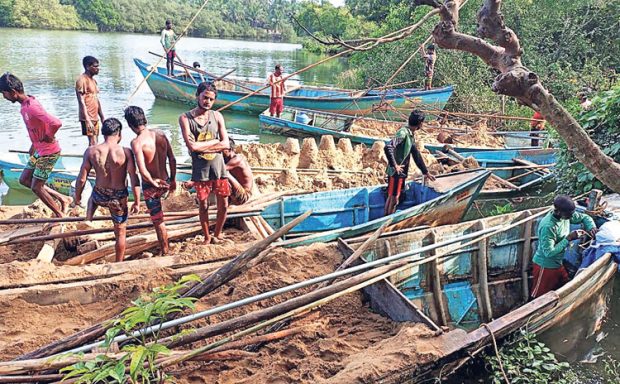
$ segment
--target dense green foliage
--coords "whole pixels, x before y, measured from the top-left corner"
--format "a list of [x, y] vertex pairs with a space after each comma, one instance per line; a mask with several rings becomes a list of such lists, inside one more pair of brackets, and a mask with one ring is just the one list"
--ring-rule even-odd
[[[132, 336], [133, 344], [123, 346], [120, 351], [124, 353], [119, 359], [114, 359], [105, 355], [98, 355], [95, 360], [81, 362], [64, 368], [60, 371], [65, 374], [63, 381], [72, 378], [77, 378], [76, 384], [119, 383], [160, 383], [167, 382], [168, 376], [155, 363], [158, 358], [169, 354], [170, 350], [163, 345], [158, 343], [160, 336], [160, 331], [156, 331], [150, 337], [153, 342], [149, 342], [149, 336], [141, 333], [137, 336]], [[201, 281], [197, 275], [189, 275], [183, 277], [176, 283], [162, 287], [155, 288], [151, 294], [133, 301], [132, 306], [123, 311], [119, 318], [115, 319], [106, 332], [104, 346], [109, 350], [113, 339], [121, 333], [129, 335], [150, 325], [164, 322], [172, 315], [188, 309], [194, 309], [195, 298], [182, 298], [180, 291], [187, 287], [187, 283]]]
[[500, 367], [500, 360], [509, 383], [536, 384], [554, 383], [561, 384], [575, 383], [573, 373], [567, 370], [569, 363], [559, 362], [549, 348], [537, 340], [535, 334], [522, 330], [499, 349], [499, 354], [491, 353], [484, 358], [491, 373], [491, 380], [493, 384], [505, 384], [506, 380]]
[[[555, 0], [512, 0], [503, 2], [502, 8], [507, 25], [515, 30], [521, 41], [524, 51], [523, 62], [540, 76], [543, 82], [558, 99], [564, 101], [575, 97], [576, 93], [585, 89], [594, 91], [608, 89], [614, 72], [620, 71], [620, 2], [605, 2], [597, 0], [565, 0], [560, 7]], [[463, 110], [488, 111], [500, 109], [501, 99], [491, 91], [490, 87], [496, 74], [478, 58], [468, 53], [438, 49], [434, 85], [454, 84], [457, 90], [449, 108]], [[340, 75], [339, 85], [362, 88], [373, 78], [379, 84], [384, 83], [394, 72], [430, 35], [438, 20], [437, 15], [411, 36], [403, 40], [385, 44], [368, 52], [354, 53], [350, 59], [352, 69]], [[363, 17], [377, 26], [368, 34], [364, 28], [348, 28], [339, 37], [350, 39], [368, 36], [377, 37], [413, 24], [431, 9], [425, 6], [414, 7], [409, 0], [370, 1], [347, 0], [346, 4], [350, 11], [340, 10], [340, 20], [329, 24], [351, 23], [353, 19]], [[460, 30], [470, 34], [476, 34], [476, 16], [483, 0], [471, 0], [461, 9]], [[423, 60], [419, 58], [412, 61], [392, 82], [396, 83], [417, 80], [420, 86], [423, 78]], [[530, 116], [532, 111], [508, 100], [506, 113]], [[324, 30], [334, 32], [323, 23]]]
[[[51, 29], [87, 29], [105, 31], [117, 31], [147, 33], [160, 33], [166, 19], [172, 19], [178, 31], [182, 30], [201, 6], [204, 1], [178, 0], [43, 0], [36, 2], [24, 0], [0, 0], [0, 26]], [[291, 40], [295, 35], [287, 15], [294, 11], [295, 3], [291, 0], [209, 0], [208, 4], [188, 30], [189, 35], [205, 37], [233, 37], [264, 38], [273, 37]]]
[[[605, 154], [612, 157], [616, 162], [620, 162], [620, 86], [615, 86], [611, 90], [602, 92], [594, 98], [591, 110], [578, 113], [578, 120], [589, 135], [601, 148]], [[578, 162], [572, 152], [568, 150], [566, 144], [562, 142], [560, 146], [558, 161], [558, 189], [562, 192], [575, 195], [588, 191], [593, 188], [601, 189], [607, 192], [611, 192], [586, 169], [584, 165]]]

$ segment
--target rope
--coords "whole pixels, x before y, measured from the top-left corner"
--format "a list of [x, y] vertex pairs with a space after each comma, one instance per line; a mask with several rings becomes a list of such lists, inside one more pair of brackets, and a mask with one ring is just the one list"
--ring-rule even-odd
[[494, 349], [499, 365], [502, 374], [506, 383], [507, 384], [511, 384], [511, 383], [504, 369], [500, 354], [498, 348], [495, 336], [493, 332], [486, 322], [480, 325], [487, 329], [491, 337]]
[[[170, 49], [174, 49], [176, 45], [187, 32], [189, 28], [201, 12], [206, 6], [210, 0], [205, 0], [201, 7], [200, 7], [196, 13], [189, 22], [183, 31], [173, 43]], [[148, 74], [143, 79], [135, 89], [133, 93], [130, 95], [126, 101], [126, 105], [128, 105], [130, 101], [136, 94], [141, 87], [148, 79], [154, 72], [158, 67], [161, 62], [164, 58], [163, 55], [152, 68]]]

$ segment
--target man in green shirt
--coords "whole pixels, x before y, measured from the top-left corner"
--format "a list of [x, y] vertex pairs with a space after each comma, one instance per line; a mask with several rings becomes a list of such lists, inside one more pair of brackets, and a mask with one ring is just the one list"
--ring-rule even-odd
[[593, 219], [586, 214], [575, 212], [575, 205], [571, 198], [567, 196], [559, 195], [554, 200], [554, 210], [546, 215], [541, 221], [538, 228], [538, 246], [533, 258], [533, 285], [531, 291], [532, 298], [538, 297], [548, 292], [559, 288], [569, 281], [568, 274], [562, 263], [565, 251], [571, 241], [575, 240], [582, 236], [585, 232], [581, 230], [570, 231], [570, 224], [582, 224], [586, 230], [593, 238], [597, 230]]
[[175, 43], [178, 37], [172, 28], [173, 28], [172, 21], [167, 19], [165, 23], [165, 28], [162, 30], [161, 35], [160, 42], [166, 54], [166, 62], [167, 72], [168, 76], [174, 76], [174, 61], [176, 57]]
[[384, 151], [389, 165], [386, 171], [388, 176], [388, 195], [384, 210], [386, 216], [394, 213], [406, 178], [408, 174], [410, 160], [412, 156], [415, 163], [425, 177], [430, 181], [434, 181], [435, 177], [429, 173], [422, 157], [415, 144], [415, 131], [422, 128], [425, 117], [424, 113], [418, 110], [413, 110], [410, 115], [408, 121], [408, 126], [404, 126], [400, 128], [390, 142], [386, 144]]

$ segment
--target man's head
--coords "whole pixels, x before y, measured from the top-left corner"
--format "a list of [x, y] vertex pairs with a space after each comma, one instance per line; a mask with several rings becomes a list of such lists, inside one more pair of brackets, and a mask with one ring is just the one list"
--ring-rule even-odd
[[433, 44], [428, 44], [426, 50], [427, 48], [427, 53], [434, 53], [435, 51], [435, 45]]
[[195, 61], [193, 64], [193, 68], [200, 68], [201, 66], [199, 62]]
[[7, 72], [0, 77], [0, 91], [5, 99], [14, 103], [18, 101], [20, 95], [24, 95], [24, 91], [23, 84], [16, 76]]
[[282, 72], [283, 68], [281, 64], [276, 64], [275, 67], [275, 74], [278, 76], [283, 73]]
[[564, 195], [559, 195], [555, 197], [553, 202], [554, 208], [554, 213], [556, 217], [561, 219], [566, 220], [570, 219], [575, 211], [575, 204], [572, 199], [568, 196]]
[[223, 150], [222, 153], [224, 160], [227, 161], [231, 159], [235, 153], [235, 142], [233, 138], [229, 137], [229, 148]]
[[128, 106], [124, 111], [124, 116], [129, 126], [134, 132], [138, 133], [140, 126], [147, 126], [147, 120], [143, 109], [137, 106]]
[[106, 140], [109, 137], [118, 137], [117, 143], [121, 141], [121, 136], [122, 124], [118, 119], [114, 118], [108, 118], [103, 122], [101, 130], [103, 136]]
[[83, 66], [86, 72], [92, 76], [99, 74], [99, 63], [98, 59], [92, 56], [85, 56], [82, 61]]
[[169, 18], [168, 20], [166, 20], [165, 24], [165, 28], [169, 30], [172, 29], [172, 22]]
[[197, 103], [200, 108], [208, 110], [211, 109], [217, 97], [217, 89], [214, 83], [210, 82], [203, 82], [198, 85], [196, 95]]
[[425, 114], [422, 112], [418, 110], [413, 110], [410, 115], [408, 119], [408, 125], [410, 130], [414, 132], [422, 128], [424, 120], [425, 120]]

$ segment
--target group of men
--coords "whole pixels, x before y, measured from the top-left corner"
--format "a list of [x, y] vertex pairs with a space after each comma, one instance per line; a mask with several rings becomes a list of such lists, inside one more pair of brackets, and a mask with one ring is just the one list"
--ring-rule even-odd
[[[59, 217], [64, 217], [71, 203], [80, 205], [83, 191], [91, 170], [95, 171], [95, 185], [87, 205], [87, 219], [91, 220], [98, 206], [109, 208], [116, 238], [116, 261], [123, 261], [126, 244], [126, 224], [129, 217], [127, 176], [135, 199], [130, 211], [135, 214], [140, 210], [142, 194], [158, 237], [161, 254], [167, 254], [169, 246], [161, 200], [176, 189], [176, 161], [170, 142], [163, 132], [148, 128], [145, 113], [139, 106], [129, 106], [124, 111], [124, 118], [136, 136], [131, 142], [131, 149], [121, 146], [122, 124], [117, 118], [104, 119], [97, 93], [98, 89], [92, 78], [99, 70], [99, 62], [88, 55], [84, 60], [85, 73], [78, 78], [76, 87], [79, 103], [79, 117], [83, 131], [89, 138], [89, 146], [85, 151], [73, 199], [56, 191], [45, 184], [61, 154], [61, 148], [55, 136], [63, 122], [47, 112], [34, 96], [26, 95], [22, 82], [14, 74], [6, 73], [0, 77], [0, 89], [5, 99], [21, 104], [21, 111], [31, 142], [30, 159], [21, 176], [20, 183], [29, 188]], [[215, 85], [204, 82], [199, 85], [196, 93], [197, 107], [182, 115], [179, 120], [183, 137], [192, 158], [192, 178], [184, 187], [197, 190], [200, 219], [206, 243], [220, 242], [229, 203], [239, 205], [249, 201], [253, 186], [253, 175], [245, 157], [234, 152], [234, 141], [228, 137], [223, 116], [218, 112], [211, 109], [217, 96]], [[208, 214], [209, 196], [212, 192], [216, 196], [217, 212], [214, 234], [210, 235]], [[104, 141], [98, 144], [99, 129]]]

